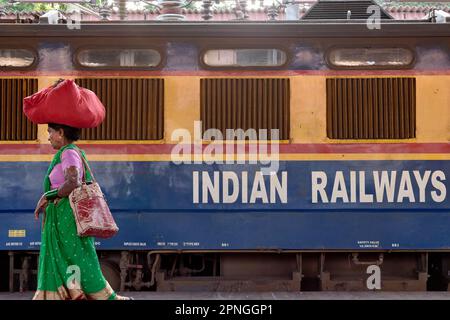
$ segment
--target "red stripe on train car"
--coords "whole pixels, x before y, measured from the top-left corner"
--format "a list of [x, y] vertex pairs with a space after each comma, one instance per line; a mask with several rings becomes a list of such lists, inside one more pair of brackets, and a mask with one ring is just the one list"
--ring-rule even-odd
[[[347, 143], [340, 144], [279, 144], [279, 152], [286, 154], [299, 154], [318, 153], [327, 154], [342, 153], [346, 154], [359, 153], [386, 153], [404, 154], [411, 153], [425, 154], [434, 153], [450, 153], [450, 143]], [[80, 148], [91, 154], [170, 154], [175, 144], [112, 144], [79, 144]], [[47, 144], [0, 144], [0, 154], [46, 154], [56, 152]], [[245, 145], [245, 150], [247, 153], [257, 146], [253, 145]], [[267, 148], [270, 153], [271, 149], [268, 144]], [[206, 148], [207, 145], [203, 145], [202, 149]], [[226, 145], [223, 146], [225, 152]]]

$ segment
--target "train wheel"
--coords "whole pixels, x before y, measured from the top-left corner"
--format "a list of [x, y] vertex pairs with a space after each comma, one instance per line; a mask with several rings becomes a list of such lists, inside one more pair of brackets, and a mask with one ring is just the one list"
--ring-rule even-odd
[[118, 292], [120, 289], [120, 273], [119, 269], [116, 264], [110, 261], [106, 260], [101, 260], [100, 263], [101, 269], [104, 276], [114, 291]]

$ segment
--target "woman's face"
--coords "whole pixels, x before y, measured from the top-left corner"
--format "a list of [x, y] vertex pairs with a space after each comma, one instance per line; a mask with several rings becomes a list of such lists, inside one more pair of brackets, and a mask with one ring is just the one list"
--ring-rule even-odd
[[61, 148], [65, 143], [64, 135], [64, 131], [62, 129], [56, 130], [50, 127], [48, 127], [47, 132], [48, 130], [49, 137], [48, 139], [53, 148], [57, 150]]

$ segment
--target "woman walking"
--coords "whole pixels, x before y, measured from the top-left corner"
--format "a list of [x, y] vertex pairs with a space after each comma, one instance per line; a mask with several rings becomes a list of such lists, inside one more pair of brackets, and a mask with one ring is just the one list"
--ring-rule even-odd
[[[44, 181], [44, 193], [38, 202], [34, 213], [37, 220], [40, 212], [44, 211], [42, 236], [38, 270], [38, 287], [33, 299], [38, 300], [94, 299], [99, 300], [130, 300], [128, 298], [117, 295], [103, 276], [95, 249], [93, 237], [81, 237], [77, 235], [76, 223], [68, 197], [71, 192], [80, 185], [83, 177], [89, 182], [91, 178], [89, 172], [84, 166], [82, 158], [86, 159], [85, 153], [74, 144], [80, 137], [81, 129], [66, 124], [52, 123], [47, 117], [49, 139], [51, 146], [57, 151], [47, 171]], [[89, 126], [97, 125], [104, 119], [104, 108], [98, 100], [94, 105], [98, 110], [89, 106], [98, 117], [89, 117], [97, 120], [92, 123], [80, 125]], [[77, 90], [76, 85], [70, 80], [57, 82], [52, 89], [57, 90]], [[31, 120], [36, 119], [36, 114], [29, 116], [31, 112], [26, 106], [37, 106], [28, 100], [24, 105], [24, 111]], [[76, 123], [81, 120], [69, 116], [65, 123]], [[62, 118], [70, 114], [66, 107]], [[45, 106], [38, 114], [46, 113]], [[55, 117], [61, 122], [61, 117]], [[72, 108], [77, 109], [76, 104]], [[51, 115], [55, 112], [47, 112]]]

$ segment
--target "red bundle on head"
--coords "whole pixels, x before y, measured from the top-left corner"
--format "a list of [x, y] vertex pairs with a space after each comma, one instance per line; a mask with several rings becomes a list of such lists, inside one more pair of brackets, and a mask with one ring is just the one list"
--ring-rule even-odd
[[54, 123], [66, 125], [77, 128], [92, 128], [98, 126], [104, 120], [105, 114], [105, 108], [94, 92], [82, 87], [77, 86], [73, 80], [65, 80], [56, 86], [44, 89], [28, 97], [24, 98], [23, 103], [23, 110], [28, 119], [34, 123], [41, 124], [50, 123]]

